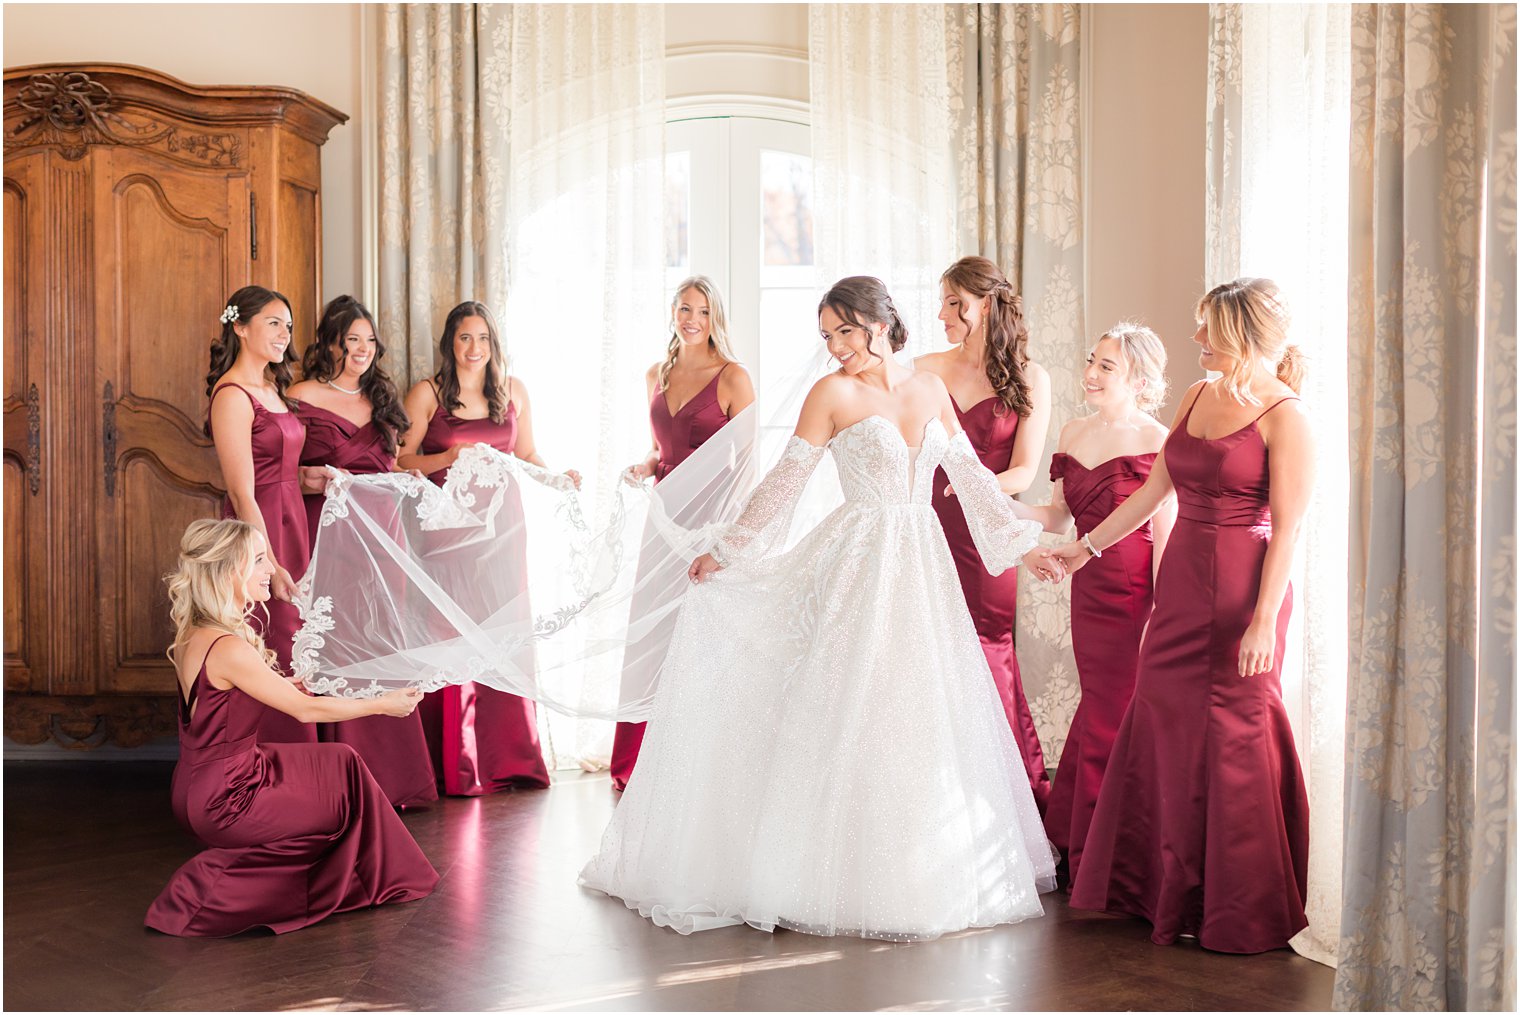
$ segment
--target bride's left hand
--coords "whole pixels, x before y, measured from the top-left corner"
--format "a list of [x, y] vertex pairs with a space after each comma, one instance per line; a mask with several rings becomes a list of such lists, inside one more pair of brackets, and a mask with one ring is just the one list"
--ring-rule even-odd
[[581, 488], [582, 478], [580, 473], [577, 470], [571, 469], [566, 471], [562, 474], [571, 479], [577, 491]]
[[701, 583], [710, 575], [722, 569], [722, 565], [710, 554], [704, 554], [692, 563], [688, 570], [688, 577], [694, 583]]

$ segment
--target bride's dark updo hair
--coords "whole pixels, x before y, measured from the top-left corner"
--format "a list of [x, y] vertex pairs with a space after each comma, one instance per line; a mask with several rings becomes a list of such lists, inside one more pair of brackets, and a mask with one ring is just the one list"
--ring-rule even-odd
[[843, 321], [867, 331], [870, 323], [880, 323], [888, 326], [887, 336], [892, 352], [900, 351], [907, 343], [908, 331], [883, 283], [879, 279], [869, 276], [851, 276], [838, 281], [825, 293], [818, 307], [819, 315], [825, 307], [831, 308]]

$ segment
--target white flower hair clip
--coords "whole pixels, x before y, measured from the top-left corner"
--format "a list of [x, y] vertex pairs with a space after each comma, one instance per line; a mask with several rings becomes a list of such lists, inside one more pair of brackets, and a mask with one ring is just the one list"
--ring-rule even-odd
[[237, 322], [240, 315], [240, 311], [236, 305], [228, 304], [220, 316], [221, 323], [225, 324]]

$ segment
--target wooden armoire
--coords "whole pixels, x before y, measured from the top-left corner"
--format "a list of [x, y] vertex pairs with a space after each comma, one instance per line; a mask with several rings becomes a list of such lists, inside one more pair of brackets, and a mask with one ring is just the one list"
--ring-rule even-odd
[[189, 520], [217, 515], [223, 487], [214, 453], [203, 431], [209, 348], [228, 294], [250, 282], [280, 290], [292, 300], [298, 346], [312, 334], [320, 309], [320, 147], [346, 115], [296, 90], [274, 87], [197, 87], [145, 68], [106, 64], [54, 64], [6, 69], [4, 89], [4, 733], [15, 742], [135, 746], [175, 732], [175, 678], [164, 652], [172, 637], [162, 576], [174, 566], [180, 535]]

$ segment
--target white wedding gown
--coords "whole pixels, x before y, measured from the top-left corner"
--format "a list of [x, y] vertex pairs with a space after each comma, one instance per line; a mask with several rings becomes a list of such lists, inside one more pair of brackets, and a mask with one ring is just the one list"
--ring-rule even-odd
[[841, 431], [829, 442], [846, 501], [789, 551], [766, 556], [785, 533], [805, 483], [826, 451], [795, 437], [713, 553], [727, 566], [688, 593], [682, 605], [636, 769], [580, 884], [618, 898], [657, 924], [685, 933], [734, 923], [903, 941], [1021, 920], [1043, 913], [1038, 894], [1054, 887], [1054, 859], [930, 498], [936, 465], [948, 473], [984, 561], [1001, 573], [1034, 546], [1039, 526], [1019, 520], [962, 433], [951, 440], [937, 418], [926, 426], [920, 448], [909, 448], [891, 422], [874, 415]]

